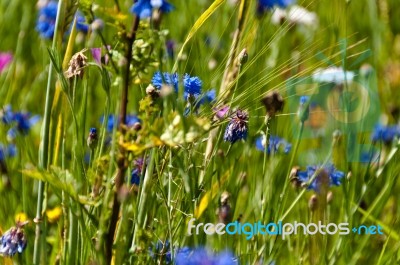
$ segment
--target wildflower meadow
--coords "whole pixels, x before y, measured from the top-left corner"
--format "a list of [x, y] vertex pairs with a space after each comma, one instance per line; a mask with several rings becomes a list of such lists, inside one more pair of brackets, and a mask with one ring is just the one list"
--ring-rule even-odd
[[235, 265], [340, 264], [400, 264], [400, 184], [398, 180], [400, 173], [400, 10], [398, 0], [42, 0], [0, 0], [0, 264], [79, 264], [96, 265], [117, 264]]

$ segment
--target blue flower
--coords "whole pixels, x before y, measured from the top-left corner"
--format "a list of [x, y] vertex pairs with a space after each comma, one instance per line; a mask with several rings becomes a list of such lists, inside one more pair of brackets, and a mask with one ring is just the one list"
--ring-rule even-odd
[[141, 19], [149, 17], [151, 17], [153, 9], [160, 9], [163, 13], [167, 13], [173, 10], [173, 6], [171, 4], [164, 0], [138, 0], [131, 8], [131, 12], [135, 14], [141, 18]]
[[248, 116], [246, 112], [239, 110], [237, 110], [234, 114], [234, 116], [230, 121], [227, 127], [226, 128], [224, 135], [224, 141], [227, 141], [232, 143], [232, 144], [239, 140], [244, 139], [244, 141], [247, 137], [248, 127], [247, 123], [248, 119]]
[[[111, 133], [112, 132], [115, 125], [119, 126], [119, 122], [116, 116], [112, 115], [109, 115], [108, 118], [106, 128], [107, 126], [107, 132]], [[127, 115], [126, 118], [126, 122], [125, 122], [128, 127], [132, 127], [136, 123], [141, 123], [141, 120], [135, 115]], [[100, 118], [100, 122], [103, 123], [104, 119], [104, 115]]]
[[160, 257], [162, 257], [161, 259], [166, 262], [164, 263], [167, 264], [171, 264], [172, 259], [171, 258], [171, 253], [170, 244], [168, 240], [164, 243], [162, 241], [158, 240], [156, 244], [153, 244], [153, 247], [149, 247], [149, 254], [151, 258], [153, 258], [154, 261], [159, 260], [160, 260]]
[[193, 112], [197, 114], [199, 109], [201, 105], [206, 104], [212, 103], [215, 101], [216, 97], [216, 93], [215, 89], [213, 89], [201, 95], [194, 96], [194, 102], [190, 102], [190, 98], [187, 94], [185, 98], [189, 101], [188, 106], [186, 106], [184, 114], [186, 117], [191, 111], [191, 104], [195, 105], [194, 106], [192, 110]]
[[86, 19], [85, 18], [79, 11], [76, 15], [76, 28], [79, 32], [80, 31], [84, 33], [87, 33], [89, 29], [89, 25], [86, 23]]
[[168, 56], [170, 59], [174, 59], [175, 49], [175, 41], [171, 40], [167, 40], [169, 41], [166, 41], [166, 48]]
[[258, 0], [257, 11], [258, 14], [261, 14], [271, 9], [276, 6], [281, 8], [285, 8], [295, 2], [295, 0]]
[[14, 113], [12, 111], [11, 105], [7, 105], [1, 110], [0, 111], [0, 115], [2, 122], [6, 125], [11, 124], [14, 118]]
[[22, 253], [25, 248], [26, 248], [27, 242], [24, 232], [22, 228], [23, 224], [17, 224], [17, 226], [11, 228], [3, 234], [0, 238], [0, 255], [6, 256], [10, 257], [15, 255], [17, 253]]
[[400, 127], [396, 125], [389, 126], [385, 126], [378, 124], [375, 128], [372, 134], [372, 140], [373, 142], [382, 141], [385, 143], [389, 143], [393, 141], [394, 138], [396, 138], [400, 137]]
[[300, 104], [299, 103], [298, 116], [301, 122], [305, 122], [309, 117], [309, 106], [310, 104], [308, 103], [310, 99], [310, 97], [308, 96], [301, 96], [299, 100]]
[[28, 134], [32, 126], [33, 126], [40, 120], [40, 116], [38, 115], [31, 116], [29, 112], [13, 112], [11, 106], [7, 105], [1, 110], [0, 115], [1, 121], [6, 125], [13, 125], [7, 132], [7, 137], [10, 141], [14, 140], [18, 132], [24, 135]]
[[6, 158], [15, 157], [17, 153], [17, 149], [15, 145], [14, 144], [10, 144], [6, 146], [4, 146], [1, 142], [0, 145], [0, 162], [4, 162]]
[[[57, 14], [58, 8], [58, 1], [50, 1], [40, 8], [39, 13], [39, 17], [36, 25], [36, 29], [39, 33], [42, 38], [47, 39], [52, 39], [54, 34]], [[85, 18], [79, 13], [77, 13], [77, 21], [76, 28], [81, 31], [87, 34], [89, 27], [85, 22]]]
[[[324, 167], [316, 166], [308, 166], [306, 171], [298, 171], [296, 174], [297, 179], [302, 183], [306, 184], [314, 177], [312, 182], [309, 184], [308, 189], [314, 190], [318, 192], [321, 185], [326, 181], [328, 186], [339, 186], [342, 182], [342, 180], [345, 174], [343, 172], [336, 170], [332, 163]], [[328, 176], [328, 179], [324, 180], [324, 176]], [[315, 178], [314, 175], [317, 172], [318, 175]]]
[[189, 95], [196, 96], [197, 96], [201, 94], [202, 82], [200, 78], [196, 77], [192, 77], [188, 74], [185, 74], [183, 80], [185, 97], [186, 100]]
[[266, 150], [268, 154], [270, 154], [272, 149], [272, 153], [277, 153], [281, 150], [286, 154], [290, 152], [292, 146], [290, 143], [283, 139], [279, 137], [271, 135], [269, 141], [269, 145], [267, 149], [267, 151], [265, 147], [266, 143], [266, 139], [265, 135], [262, 136], [256, 139], [256, 148], [259, 150], [264, 152]]
[[237, 260], [232, 253], [228, 251], [224, 251], [220, 253], [213, 255], [208, 253], [206, 249], [202, 248], [191, 249], [186, 247], [179, 250], [176, 256], [176, 265], [201, 265], [205, 264], [216, 265], [237, 265], [238, 261]]
[[161, 72], [156, 72], [153, 76], [152, 80], [152, 84], [155, 88], [160, 89], [161, 89], [162, 85], [168, 85], [174, 88], [175, 92], [178, 92], [178, 89], [179, 77], [177, 73], [172, 74], [168, 73], [164, 72], [166, 73], [161, 74]]
[[95, 128], [90, 128], [89, 134], [87, 140], [87, 144], [89, 148], [94, 148], [96, 145], [98, 140], [97, 129]]
[[144, 160], [143, 158], [139, 158], [135, 160], [134, 161], [134, 167], [132, 168], [131, 175], [131, 179], [130, 181], [132, 185], [134, 184], [138, 186], [139, 186], [142, 172], [144, 164]]
[[31, 116], [29, 113], [21, 112], [16, 112], [18, 113], [14, 113], [14, 117], [13, 119], [16, 123], [16, 128], [18, 131], [19, 132], [26, 135], [30, 131], [31, 127], [37, 123], [40, 119], [40, 116], [38, 115]]
[[41, 38], [51, 39], [53, 36], [55, 28], [56, 16], [57, 18], [58, 2], [56, 1], [49, 1], [48, 3], [39, 10], [39, 18], [37, 22], [36, 29], [40, 34]]

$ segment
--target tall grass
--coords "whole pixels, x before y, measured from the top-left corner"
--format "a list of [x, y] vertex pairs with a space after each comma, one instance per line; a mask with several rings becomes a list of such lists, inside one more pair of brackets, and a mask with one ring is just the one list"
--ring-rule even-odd
[[[13, 140], [6, 134], [17, 124], [1, 122], [0, 141], [5, 146], [13, 142], [18, 149], [16, 156], [5, 158], [0, 185], [0, 229], [1, 235], [19, 222], [31, 221], [23, 227], [28, 242], [26, 249], [12, 257], [0, 257], [0, 264], [171, 264], [184, 247], [196, 248], [203, 247], [214, 253], [231, 252], [240, 264], [397, 264], [399, 260], [399, 167], [398, 134], [391, 142], [370, 141], [376, 123], [397, 124], [399, 103], [397, 89], [400, 85], [398, 74], [399, 69], [397, 1], [299, 1], [298, 4], [317, 14], [319, 22], [309, 26], [283, 21], [278, 26], [271, 22], [273, 10], [257, 16], [257, 1], [172, 1], [175, 9], [171, 13], [154, 14], [153, 19], [140, 19], [129, 11], [134, 1], [82, 1], [60, 0], [57, 25], [53, 40], [43, 40], [35, 29], [39, 11], [35, 1], [0, 0], [0, 52], [9, 51], [14, 55], [13, 61], [0, 75], [0, 106], [11, 105], [14, 112], [25, 110], [42, 118], [25, 133], [18, 131]], [[311, 235], [292, 235], [283, 239], [278, 235], [256, 235], [248, 240], [245, 235], [187, 235], [188, 221], [196, 217], [196, 223], [217, 223], [222, 221], [256, 222], [349, 223], [350, 228], [366, 225], [380, 225], [385, 234]], [[195, 109], [199, 99], [184, 100], [184, 83], [179, 79], [178, 91], [165, 92], [169, 88], [161, 87], [161, 97], [148, 92], [155, 71], [192, 75], [201, 78], [203, 93], [216, 88], [216, 99]], [[318, 192], [305, 188], [321, 175], [317, 171], [308, 183], [296, 186], [294, 166], [303, 172], [308, 165], [330, 165], [344, 173], [341, 185], [323, 188]], [[236, 108], [249, 114], [247, 139], [232, 143], [224, 141], [225, 131]], [[342, 84], [315, 82], [312, 77], [317, 68], [340, 67], [355, 74], [352, 84], [346, 79]], [[289, 152], [266, 153], [257, 149], [255, 143], [263, 133], [269, 142], [272, 136], [284, 137], [292, 146]], [[89, 24], [99, 17], [105, 25], [100, 31], [91, 30], [85, 35], [72, 26], [77, 8]], [[285, 102], [283, 110], [268, 117], [262, 99], [271, 91], [279, 92]], [[88, 58], [82, 76], [67, 78], [68, 64], [80, 50]], [[305, 107], [310, 110], [309, 118], [301, 120], [299, 98], [305, 95], [311, 96]], [[109, 61], [98, 64], [91, 52], [91, 48], [100, 48]], [[86, 144], [90, 128], [97, 128], [96, 144]], [[230, 106], [229, 115], [218, 119], [214, 113], [223, 106]], [[240, 64], [239, 53], [247, 49], [248, 61]], [[378, 159], [360, 159], [372, 149]], [[134, 169], [140, 180], [138, 185], [130, 183]], [[369, 96], [362, 99], [354, 83]], [[140, 122], [130, 124], [130, 115], [136, 115]], [[137, 159], [143, 159], [143, 166], [137, 167]], [[111, 115], [114, 126], [107, 126]], [[360, 113], [364, 115], [359, 119], [351, 120]], [[227, 208], [227, 217], [221, 217]]]

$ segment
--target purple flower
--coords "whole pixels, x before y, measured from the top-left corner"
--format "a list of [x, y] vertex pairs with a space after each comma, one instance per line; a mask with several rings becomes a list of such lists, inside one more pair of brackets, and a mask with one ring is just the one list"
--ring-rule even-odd
[[230, 121], [227, 127], [226, 128], [224, 135], [224, 141], [227, 141], [232, 143], [232, 144], [239, 140], [244, 139], [244, 141], [247, 137], [248, 127], [247, 123], [248, 121], [248, 114], [245, 112], [241, 110], [237, 110], [234, 114], [234, 116]]
[[134, 159], [133, 165], [134, 163], [134, 167], [132, 168], [131, 175], [131, 181], [130, 181], [132, 185], [136, 185], [139, 186], [142, 172], [144, 164], [144, 160], [143, 158], [139, 158], [135, 160]]
[[22, 253], [25, 248], [26, 248], [27, 242], [24, 232], [25, 231], [21, 228], [26, 224], [23, 223], [21, 224], [17, 224], [17, 226], [11, 228], [3, 234], [0, 238], [0, 255], [6, 256], [10, 257], [15, 255], [17, 253]]
[[[106, 51], [104, 56], [102, 56], [102, 48], [100, 47], [98, 48], [91, 48], [91, 50], [92, 56], [96, 63], [100, 65], [104, 64], [107, 65], [109, 61], [109, 56], [107, 52]], [[108, 46], [104, 48], [109, 50], [107, 51], [110, 51], [112, 47]]]
[[0, 53], [0, 73], [2, 73], [8, 65], [12, 62], [13, 58], [13, 57], [12, 53], [6, 52], [5, 53], [1, 52]]
[[215, 110], [215, 114], [217, 118], [221, 119], [225, 118], [225, 117], [229, 111], [230, 107], [228, 106], [224, 106], [216, 109], [213, 110]]

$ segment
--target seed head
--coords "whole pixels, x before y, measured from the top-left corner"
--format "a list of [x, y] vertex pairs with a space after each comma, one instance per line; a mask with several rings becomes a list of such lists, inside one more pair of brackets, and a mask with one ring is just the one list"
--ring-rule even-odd
[[84, 52], [87, 50], [85, 49], [73, 55], [69, 63], [69, 67], [65, 73], [67, 78], [71, 78], [75, 76], [80, 76], [78, 77], [82, 78], [84, 73], [84, 69], [87, 65], [87, 58], [84, 54]]
[[262, 103], [263, 103], [266, 109], [267, 113], [269, 117], [274, 117], [277, 112], [281, 112], [283, 110], [284, 104], [284, 100], [280, 93], [276, 91], [271, 91], [262, 99]]

